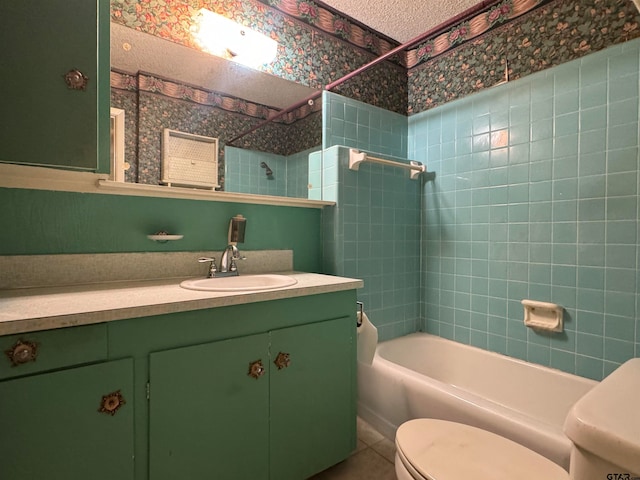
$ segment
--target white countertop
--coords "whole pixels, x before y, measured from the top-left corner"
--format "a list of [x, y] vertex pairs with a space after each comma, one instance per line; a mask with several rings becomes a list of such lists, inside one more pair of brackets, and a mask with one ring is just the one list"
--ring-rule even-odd
[[0, 336], [33, 331], [91, 324], [140, 317], [273, 300], [356, 289], [363, 286], [362, 280], [318, 274], [290, 272], [285, 274], [296, 278], [297, 284], [275, 290], [239, 292], [214, 292], [187, 290], [178, 286], [185, 277], [152, 281], [120, 282], [74, 286], [0, 290]]

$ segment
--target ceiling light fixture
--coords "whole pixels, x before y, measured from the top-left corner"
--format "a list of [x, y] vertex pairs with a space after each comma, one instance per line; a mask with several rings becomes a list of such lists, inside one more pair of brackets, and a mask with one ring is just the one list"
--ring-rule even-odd
[[202, 50], [208, 53], [237, 62], [250, 67], [255, 68], [270, 62], [275, 58], [277, 51], [277, 42], [270, 38], [249, 28], [239, 24], [228, 18], [203, 8], [198, 11], [191, 30], [195, 41]]

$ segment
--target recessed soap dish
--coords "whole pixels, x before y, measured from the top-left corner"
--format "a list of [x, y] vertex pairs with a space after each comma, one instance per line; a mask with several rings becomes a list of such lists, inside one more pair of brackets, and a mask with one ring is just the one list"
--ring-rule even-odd
[[146, 235], [150, 240], [159, 242], [160, 243], [164, 243], [168, 241], [173, 241], [182, 239], [184, 235], [173, 235], [169, 234], [165, 231], [160, 231], [155, 234], [151, 235]]
[[535, 329], [556, 332], [563, 332], [563, 307], [554, 303], [543, 302], [525, 299], [521, 301], [524, 308], [524, 325]]

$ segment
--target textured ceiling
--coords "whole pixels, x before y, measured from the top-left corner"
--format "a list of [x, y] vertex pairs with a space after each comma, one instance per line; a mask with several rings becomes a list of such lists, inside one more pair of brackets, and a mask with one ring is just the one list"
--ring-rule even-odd
[[377, 31], [399, 42], [404, 43], [439, 25], [469, 8], [480, 3], [480, 0], [384, 0], [380, 1], [372, 0], [321, 0], [327, 5]]

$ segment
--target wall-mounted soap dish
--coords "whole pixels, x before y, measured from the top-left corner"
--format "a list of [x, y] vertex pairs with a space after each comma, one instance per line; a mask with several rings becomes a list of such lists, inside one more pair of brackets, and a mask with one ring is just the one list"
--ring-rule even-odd
[[557, 304], [524, 299], [521, 302], [524, 308], [524, 324], [534, 329], [556, 332], [563, 332], [563, 307]]
[[165, 231], [160, 231], [155, 234], [151, 235], [146, 235], [150, 240], [159, 242], [160, 243], [165, 243], [168, 241], [173, 241], [182, 239], [184, 235], [173, 235], [169, 234]]

